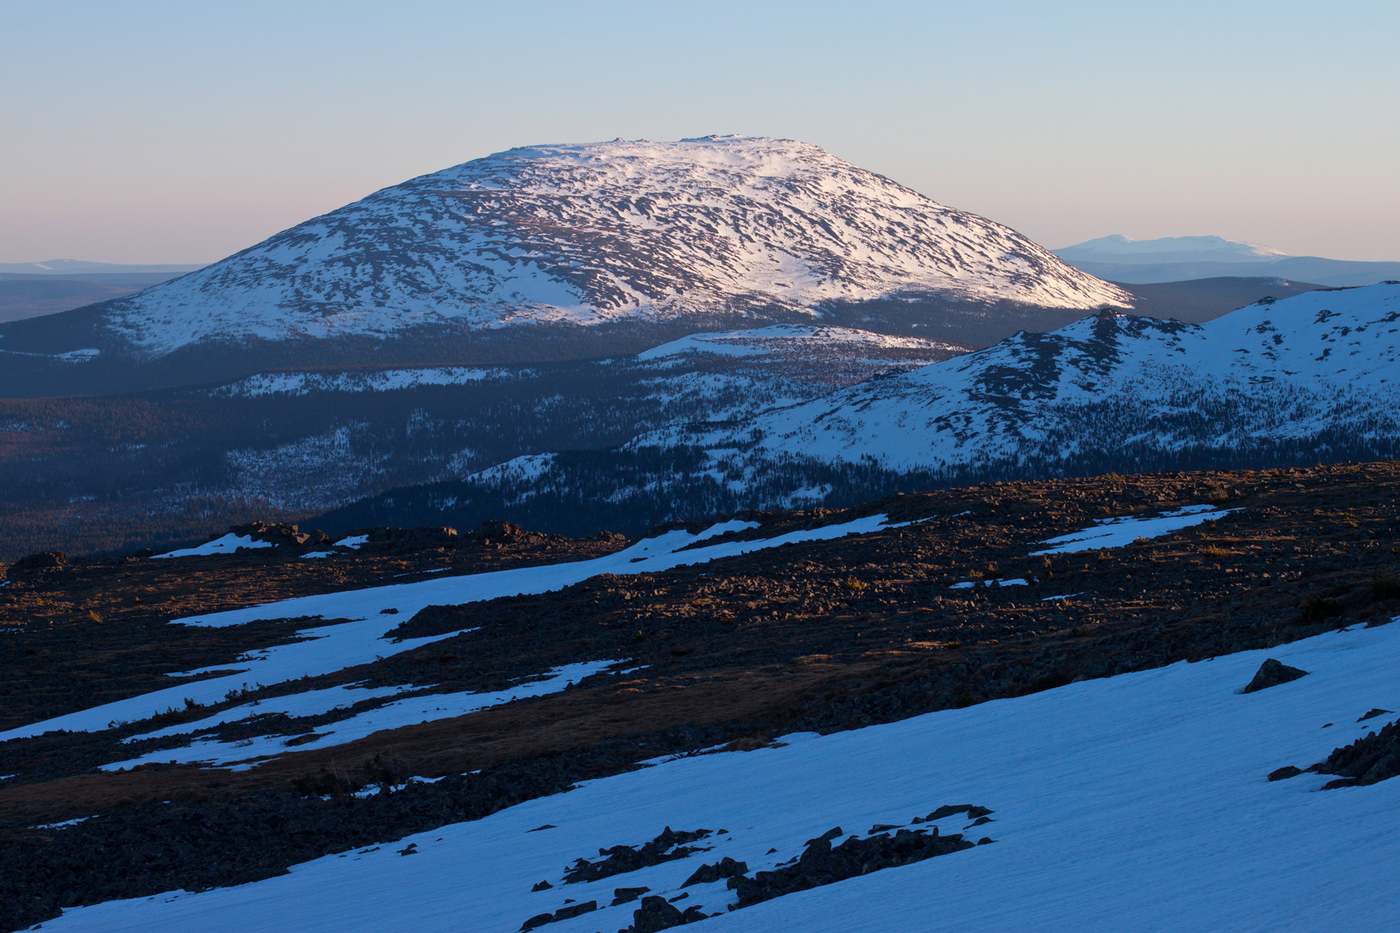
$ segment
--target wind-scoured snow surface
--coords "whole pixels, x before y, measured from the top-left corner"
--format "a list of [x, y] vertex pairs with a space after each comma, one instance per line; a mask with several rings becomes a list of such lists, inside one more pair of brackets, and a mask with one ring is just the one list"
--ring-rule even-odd
[[617, 553], [594, 559], [314, 595], [179, 620], [182, 624], [221, 627], [257, 621], [308, 617], [342, 621], [300, 631], [301, 641], [252, 651], [231, 664], [188, 672], [184, 675], [228, 671], [224, 675], [160, 690], [1, 732], [0, 741], [39, 735], [52, 730], [99, 731], [113, 723], [141, 720], [172, 707], [182, 708], [188, 699], [207, 706], [254, 684], [265, 687], [327, 674], [414, 649], [460, 633], [456, 632], [392, 641], [385, 637], [403, 621], [430, 605], [458, 605], [502, 597], [555, 591], [601, 574], [629, 575], [653, 573], [803, 541], [824, 540], [877, 531], [885, 526], [886, 516], [876, 515], [847, 522], [755, 540], [726, 541], [687, 550], [689, 545], [734, 531], [757, 527], [756, 523], [734, 520], [717, 524], [696, 535], [679, 529], [643, 540]]
[[[1400, 927], [1393, 874], [1400, 855], [1400, 780], [1320, 792], [1330, 776], [1309, 774], [1271, 783], [1265, 775], [1282, 765], [1312, 763], [1370, 730], [1353, 721], [1370, 707], [1400, 704], [1400, 624], [1332, 633], [1270, 649], [1078, 683], [1044, 692], [827, 736], [797, 735], [787, 747], [679, 758], [511, 807], [479, 821], [444, 826], [371, 851], [369, 847], [295, 866], [283, 877], [195, 894], [180, 892], [68, 910], [45, 929], [222, 933], [294, 929], [302, 933], [392, 929], [515, 933], [528, 917], [595, 899], [601, 910], [549, 924], [550, 933], [584, 933], [628, 927], [637, 902], [610, 907], [614, 887], [641, 887], [670, 899], [696, 867], [729, 856], [762, 871], [801, 852], [804, 842], [836, 826], [860, 836], [876, 823], [903, 825], [943, 804], [975, 803], [993, 809], [994, 821], [965, 832], [995, 843], [793, 894], [735, 911], [723, 882], [690, 886], [682, 906], [700, 905], [705, 931], [1038, 931], [1358, 931], [1388, 933]], [[562, 885], [564, 866], [610, 845], [644, 843], [665, 828], [729, 830], [699, 843], [711, 848], [687, 858], [590, 883]], [[1240, 694], [1267, 655], [1310, 674], [1258, 693]], [[964, 831], [966, 819], [940, 820], [941, 833]]]
[[828, 300], [864, 300], [916, 292], [1071, 309], [1132, 304], [1125, 291], [1074, 269], [1010, 228], [948, 207], [806, 143], [766, 138], [711, 137], [677, 142], [622, 141], [516, 148], [405, 182], [297, 226], [211, 266], [109, 305], [106, 324], [140, 356], [152, 358], [200, 341], [394, 334], [420, 324], [450, 324], [481, 328], [532, 322], [602, 323], [639, 315], [657, 318], [769, 305], [800, 309]]
[[794, 457], [853, 462], [871, 458], [892, 470], [1035, 458], [1051, 461], [1079, 454], [1137, 448], [1166, 451], [1188, 448], [1234, 449], [1256, 443], [1312, 439], [1329, 430], [1342, 429], [1350, 440], [1392, 439], [1400, 434], [1400, 285], [1379, 285], [1366, 288], [1312, 292], [1275, 302], [1259, 302], [1200, 326], [1103, 312], [1049, 334], [1021, 333], [988, 349], [900, 374], [873, 379], [813, 401], [763, 414], [730, 428], [705, 431], [679, 426], [636, 439], [635, 446], [701, 443], [720, 453], [744, 447], [754, 460]]

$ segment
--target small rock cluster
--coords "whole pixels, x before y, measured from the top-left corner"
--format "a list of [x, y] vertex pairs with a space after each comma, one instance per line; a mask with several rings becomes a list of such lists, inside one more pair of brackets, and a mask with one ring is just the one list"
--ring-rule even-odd
[[301, 532], [296, 524], [278, 523], [271, 523], [260, 521], [253, 521], [242, 525], [230, 526], [229, 532], [241, 537], [246, 536], [258, 541], [264, 541], [276, 545], [316, 545], [329, 543], [331, 539], [323, 532], [316, 530], [309, 532]]
[[635, 912], [633, 925], [620, 933], [654, 933], [677, 926], [705, 919], [707, 915], [697, 906], [691, 906], [682, 911], [661, 896], [649, 896], [642, 899], [641, 904]]
[[[1323, 786], [1323, 790], [1349, 786], [1368, 785], [1400, 775], [1400, 720], [1393, 720], [1376, 732], [1371, 732], [1351, 744], [1335, 748], [1328, 758], [1305, 769], [1290, 765], [1278, 768], [1268, 775], [1269, 782], [1283, 780], [1305, 773], [1331, 774], [1339, 776]], [[1359, 718], [1356, 722], [1362, 722], [1393, 711], [1373, 708]]]
[[[682, 883], [681, 888], [727, 880], [727, 887], [737, 892], [738, 901], [728, 908], [734, 910], [795, 892], [973, 847], [961, 834], [940, 835], [937, 826], [914, 830], [876, 823], [867, 839], [851, 836], [835, 847], [831, 842], [844, 834], [839, 826], [806, 843], [803, 853], [771, 871], [760, 871], [749, 877], [747, 863], [727, 856], [712, 864], [702, 864]], [[709, 829], [678, 833], [668, 827], [655, 839], [639, 847], [616, 846], [598, 851], [604, 858], [594, 863], [579, 857], [565, 875], [565, 883], [587, 882], [686, 857], [701, 849], [685, 845], [711, 835]], [[618, 933], [653, 933], [716, 916], [706, 913], [699, 904], [682, 909], [671, 903], [689, 896], [683, 893], [669, 901], [644, 886], [616, 888], [610, 907], [641, 900], [633, 913], [633, 924]], [[943, 806], [911, 822], [915, 824], [929, 823], [964, 812], [977, 826], [991, 821], [989, 808], [966, 804]], [[598, 909], [595, 900], [532, 916], [522, 924], [521, 932]], [[553, 887], [545, 880], [532, 889], [539, 892]], [[975, 845], [990, 843], [994, 840], [983, 836]]]
[[[944, 805], [933, 811], [924, 818], [915, 817], [911, 822], [917, 824], [936, 821], [960, 813], [965, 813], [968, 818], [975, 821], [973, 825], [979, 825], [984, 822], [990, 822], [989, 816], [993, 811], [984, 807], [973, 805]], [[879, 830], [872, 828], [872, 833]], [[897, 828], [891, 826], [883, 828]]]
[[459, 537], [455, 528], [444, 526], [422, 526], [410, 528], [390, 527], [377, 527], [353, 529], [346, 535], [351, 537], [366, 536], [369, 544], [380, 546], [375, 550], [391, 553], [411, 553], [423, 550], [442, 548], [454, 549], [458, 546]]
[[[808, 842], [804, 851], [792, 864], [769, 871], [759, 871], [751, 878], [739, 874], [729, 879], [728, 887], [738, 893], [737, 909], [750, 906], [776, 897], [833, 883], [886, 868], [910, 864], [933, 857], [973, 847], [960, 833], [941, 837], [937, 828], [915, 830], [899, 829], [892, 835], [882, 833], [866, 839], [851, 836], [839, 845], [833, 846], [830, 841], [842, 834], [839, 826], [821, 836]], [[985, 837], [977, 844], [990, 843], [992, 839]]]
[[1348, 786], [1368, 785], [1400, 775], [1400, 720], [1393, 720], [1378, 732], [1373, 732], [1351, 744], [1334, 749], [1327, 759], [1310, 768], [1318, 773], [1337, 775], [1336, 779], [1324, 785], [1324, 789]]
[[696, 884], [712, 883], [720, 880], [732, 878], [748, 874], [747, 862], [737, 861], [726, 855], [719, 863], [702, 865], [680, 886], [684, 888]]
[[[580, 856], [564, 874], [564, 884], [590, 882], [686, 857], [701, 849], [685, 845], [712, 835], [711, 831], [704, 829], [676, 832], [668, 826], [656, 838], [638, 847], [621, 845], [599, 849], [600, 860], [591, 862]], [[671, 906], [662, 896], [644, 897], [634, 917], [634, 928], [639, 931], [657, 931], [705, 917], [694, 906], [683, 912]], [[571, 918], [598, 909], [596, 900], [567, 906], [555, 911], [536, 915], [526, 920], [521, 928], [521, 933], [549, 923]], [[613, 905], [629, 903], [647, 892], [648, 887], [615, 888]], [[546, 880], [534, 886], [533, 891], [547, 890], [552, 887]]]
[[545, 534], [531, 531], [511, 522], [498, 520], [487, 520], [462, 536], [464, 542], [486, 545], [495, 543], [522, 544], [542, 543], [548, 540], [549, 536]]
[[605, 849], [599, 848], [600, 861], [593, 862], [579, 857], [564, 875], [565, 883], [591, 882], [604, 878], [687, 857], [700, 849], [685, 845], [711, 835], [711, 830], [703, 830], [675, 832], [668, 825], [660, 835], [639, 847], [620, 845]]
[[591, 900], [587, 902], [565, 906], [551, 913], [543, 913], [530, 918], [521, 926], [521, 933], [528, 931], [548, 923], [569, 919], [599, 909], [596, 900]]

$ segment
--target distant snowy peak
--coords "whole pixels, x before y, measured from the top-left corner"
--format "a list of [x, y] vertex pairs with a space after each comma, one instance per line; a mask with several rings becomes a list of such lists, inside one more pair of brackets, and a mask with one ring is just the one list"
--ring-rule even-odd
[[1074, 268], [1009, 228], [945, 206], [806, 143], [763, 138], [709, 137], [668, 143], [633, 141], [513, 149], [389, 187], [346, 207], [301, 224], [209, 267], [110, 305], [105, 324], [141, 356], [155, 357], [198, 342], [394, 334], [425, 323], [484, 328], [539, 322], [600, 323], [638, 317], [653, 319], [770, 307], [805, 310], [827, 300], [852, 301], [931, 293], [962, 299], [1062, 308], [1131, 307], [1127, 293]]
[[1146, 240], [1135, 240], [1122, 235], [1113, 235], [1087, 241], [1052, 251], [1059, 257], [1069, 262], [1132, 263], [1224, 262], [1232, 263], [1265, 262], [1288, 258], [1288, 254], [1268, 247], [1228, 240], [1217, 236], [1197, 236], [1169, 237]]

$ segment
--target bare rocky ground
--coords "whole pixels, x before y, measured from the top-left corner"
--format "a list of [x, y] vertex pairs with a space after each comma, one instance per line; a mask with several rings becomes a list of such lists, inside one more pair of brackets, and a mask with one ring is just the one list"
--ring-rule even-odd
[[[297, 685], [297, 690], [348, 683], [415, 684], [441, 691], [498, 689], [566, 663], [618, 657], [637, 670], [593, 675], [566, 691], [377, 734], [333, 748], [289, 752], [250, 770], [159, 764], [111, 774], [93, 769], [179, 740], [119, 742], [152, 722], [93, 733], [58, 733], [0, 744], [0, 829], [0, 926], [12, 930], [53, 916], [65, 905], [255, 880], [303, 860], [485, 814], [671, 753], [758, 748], [793, 730], [833, 731], [1057, 687], [1070, 682], [1292, 641], [1342, 626], [1384, 624], [1400, 611], [1400, 462], [1258, 472], [1174, 473], [994, 484], [886, 499], [844, 512], [807, 511], [743, 516], [763, 523], [743, 536], [764, 537], [875, 513], [919, 523], [859, 537], [795, 544], [663, 573], [597, 577], [557, 592], [424, 609], [394, 633], [406, 637], [476, 629], [431, 645]], [[168, 673], [227, 663], [244, 651], [288, 640], [306, 621], [288, 620], [221, 629], [169, 626], [167, 619], [319, 592], [596, 556], [622, 548], [620, 535], [573, 541], [496, 523], [468, 533], [378, 531], [362, 550], [327, 560], [301, 560], [311, 541], [199, 559], [28, 560], [11, 567], [0, 600], [0, 730], [176, 683]], [[1220, 520], [1113, 550], [1032, 558], [1035, 543], [1102, 519], [1205, 503], [1238, 509]], [[217, 735], [308, 734], [342, 712], [302, 720], [274, 717], [225, 725]], [[1394, 731], [1378, 716], [1384, 747], [1339, 753], [1335, 773], [1358, 780], [1391, 752]], [[222, 705], [170, 711], [161, 722], [206, 716]], [[1030, 578], [1029, 585], [989, 586], [997, 578]], [[227, 706], [276, 692], [272, 687], [229, 700]], [[404, 784], [411, 775], [442, 781]]]

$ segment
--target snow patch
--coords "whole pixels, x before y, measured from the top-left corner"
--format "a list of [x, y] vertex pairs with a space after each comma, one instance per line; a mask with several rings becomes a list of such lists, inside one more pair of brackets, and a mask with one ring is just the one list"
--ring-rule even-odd
[[79, 824], [95, 817], [87, 816], [54, 823], [36, 825], [30, 828], [37, 830], [42, 830], [62, 828]]
[[969, 589], [980, 585], [991, 588], [1020, 585], [1028, 585], [1030, 581], [1023, 578], [1009, 578], [999, 579], [961, 581], [951, 585], [950, 589]]
[[1105, 519], [1087, 529], [1048, 539], [1040, 543], [1051, 547], [1031, 552], [1031, 556], [1077, 552], [1122, 547], [1132, 543], [1140, 538], [1151, 539], [1208, 521], [1217, 520], [1239, 509], [1216, 510], [1208, 505], [1188, 506], [1153, 517], [1125, 517]]
[[[232, 766], [231, 771], [247, 770], [290, 750], [303, 751], [345, 744], [383, 730], [457, 717], [516, 700], [550, 694], [619, 663], [613, 660], [569, 664], [552, 670], [543, 678], [495, 692], [479, 693], [468, 692], [423, 694], [391, 702], [318, 728], [316, 732], [297, 736], [269, 735], [229, 742], [203, 737], [181, 748], [156, 750], [134, 759], [102, 765], [101, 770], [116, 771], [154, 762], [196, 763], [212, 766]], [[243, 707], [238, 718], [275, 712], [279, 700], [292, 700], [292, 716], [315, 715], [327, 700], [323, 696], [301, 695], [269, 701], [252, 712]], [[345, 687], [315, 692], [323, 695], [341, 690], [347, 702], [359, 702], [412, 688], [399, 687], [363, 691], [364, 697], [353, 697]], [[167, 730], [135, 737], [127, 742], [211, 727], [225, 721], [219, 716], [196, 724], [182, 724], [175, 733]]]
[[271, 542], [255, 540], [249, 535], [240, 536], [230, 533], [220, 538], [192, 548], [182, 549], [156, 555], [151, 559], [197, 556], [210, 556], [218, 554], [230, 554], [242, 549], [260, 549], [274, 546]]

